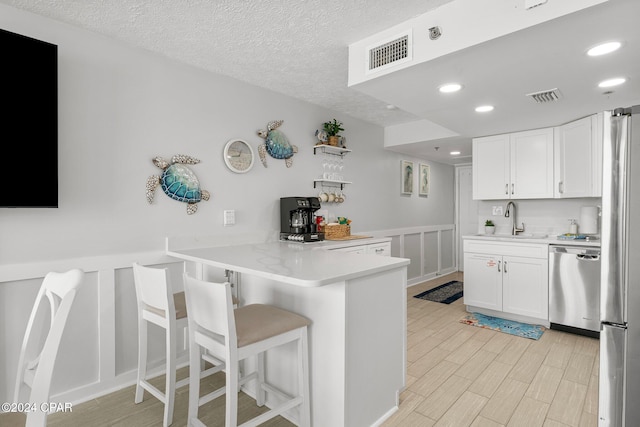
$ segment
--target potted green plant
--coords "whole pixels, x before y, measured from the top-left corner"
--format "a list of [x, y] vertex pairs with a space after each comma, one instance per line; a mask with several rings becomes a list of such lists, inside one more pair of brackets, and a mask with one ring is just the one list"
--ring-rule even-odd
[[495, 230], [495, 226], [494, 223], [490, 220], [486, 220], [485, 223], [485, 234], [494, 234]]
[[339, 132], [344, 131], [344, 128], [342, 127], [343, 123], [339, 122], [335, 118], [331, 121], [323, 123], [323, 129], [326, 133], [328, 137], [329, 144], [333, 146], [337, 146], [339, 138], [340, 137]]

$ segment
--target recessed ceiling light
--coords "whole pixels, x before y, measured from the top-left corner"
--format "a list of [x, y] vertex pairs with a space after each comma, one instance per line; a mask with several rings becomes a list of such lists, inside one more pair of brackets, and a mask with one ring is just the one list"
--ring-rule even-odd
[[387, 106], [386, 104], [386, 108], [389, 110], [396, 110], [397, 108], [398, 107], [392, 104], [388, 104]]
[[457, 83], [449, 83], [442, 85], [439, 87], [439, 91], [443, 93], [449, 93], [456, 92], [462, 89], [462, 85]]
[[598, 85], [599, 87], [604, 88], [616, 86], [622, 84], [626, 82], [626, 78], [614, 78], [600, 82]]
[[483, 105], [485, 106], [480, 106], [475, 108], [475, 111], [478, 112], [489, 112], [495, 109], [494, 108], [494, 107], [490, 105]]
[[607, 54], [613, 52], [621, 47], [621, 43], [616, 41], [608, 42], [600, 44], [591, 48], [587, 51], [587, 55], [592, 56], [598, 56]]
[[462, 153], [459, 151], [452, 151], [451, 150], [450, 155], [459, 155]]

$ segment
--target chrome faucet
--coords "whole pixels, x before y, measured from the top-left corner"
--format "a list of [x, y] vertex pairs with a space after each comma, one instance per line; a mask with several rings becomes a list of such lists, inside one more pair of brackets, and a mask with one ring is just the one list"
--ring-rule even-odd
[[[506, 208], [505, 215], [503, 215], [507, 218], [511, 217], [512, 232], [512, 236], [516, 236], [518, 232], [523, 232], [524, 230], [524, 223], [522, 223], [522, 228], [517, 228], [516, 213], [516, 207], [514, 203], [515, 202], [509, 201]], [[513, 213], [510, 212], [513, 211]]]

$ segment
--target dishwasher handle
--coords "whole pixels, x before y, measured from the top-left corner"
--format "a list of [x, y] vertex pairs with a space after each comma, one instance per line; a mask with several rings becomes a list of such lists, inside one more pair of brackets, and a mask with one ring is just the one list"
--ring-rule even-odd
[[599, 257], [601, 253], [601, 247], [570, 246], [562, 246], [551, 245], [549, 248], [549, 254], [570, 255], [578, 255], [595, 256]]

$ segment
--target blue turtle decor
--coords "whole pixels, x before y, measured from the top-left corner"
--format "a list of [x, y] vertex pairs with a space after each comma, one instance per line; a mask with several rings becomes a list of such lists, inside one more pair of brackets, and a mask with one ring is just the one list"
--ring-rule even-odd
[[200, 160], [186, 155], [174, 155], [169, 163], [161, 157], [156, 157], [152, 160], [155, 165], [164, 171], [161, 176], [153, 175], [147, 179], [146, 190], [147, 203], [152, 204], [156, 188], [160, 186], [166, 195], [175, 200], [182, 202], [187, 203], [187, 214], [191, 215], [197, 211], [197, 203], [202, 200], [210, 200], [210, 193], [205, 190], [201, 190], [199, 181], [193, 172], [187, 165], [199, 164]]
[[266, 158], [267, 153], [272, 157], [278, 159], [284, 159], [287, 167], [292, 167], [292, 156], [298, 152], [298, 147], [291, 144], [285, 134], [277, 129], [283, 122], [283, 119], [269, 122], [266, 130], [262, 129], [257, 132], [259, 136], [265, 139], [265, 143], [258, 146], [258, 150], [259, 156], [264, 167], [267, 167]]

